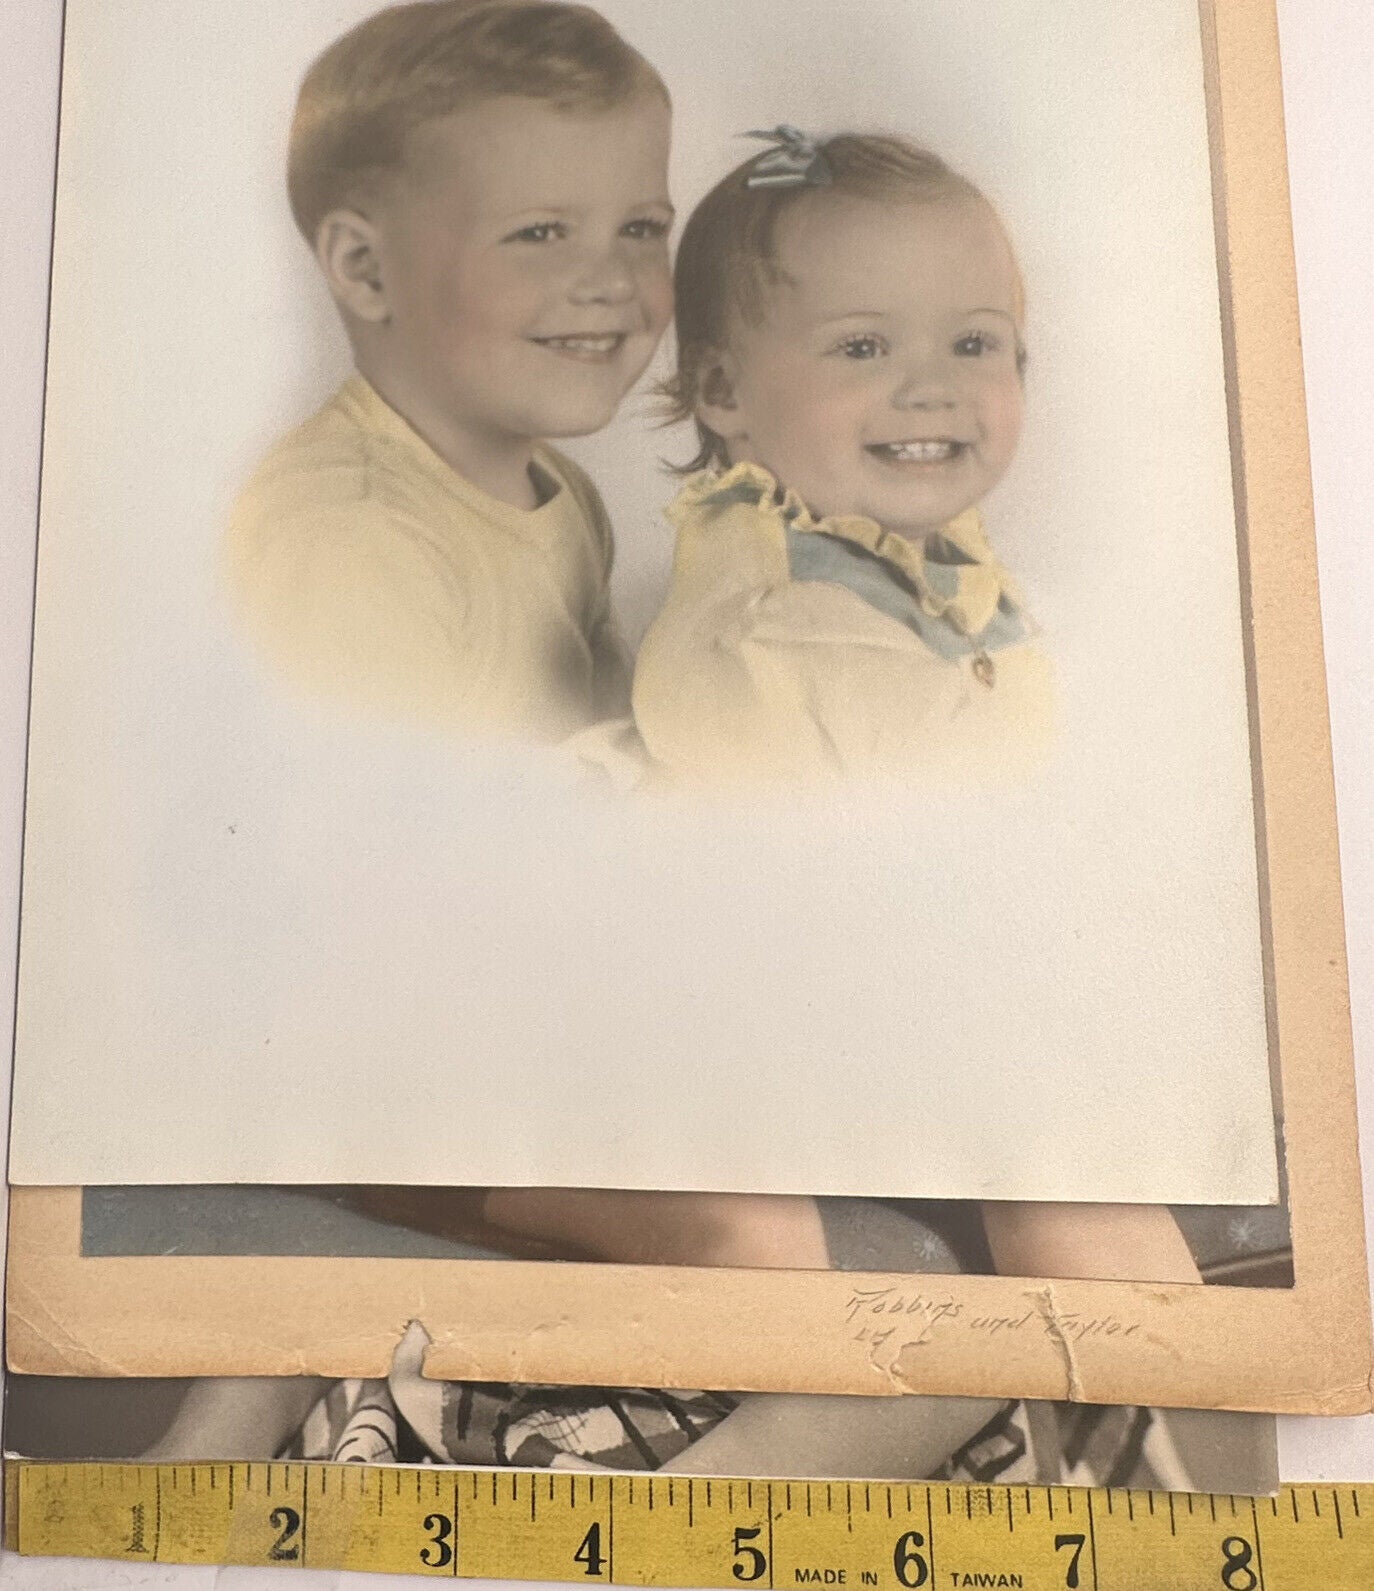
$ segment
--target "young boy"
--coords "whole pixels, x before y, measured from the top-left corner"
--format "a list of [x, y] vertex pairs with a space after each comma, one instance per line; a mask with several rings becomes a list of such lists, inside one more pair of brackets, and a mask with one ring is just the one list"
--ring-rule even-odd
[[646, 366], [670, 318], [669, 96], [657, 72], [588, 7], [523, 0], [431, 0], [381, 11], [332, 44], [305, 75], [291, 132], [287, 180], [294, 217], [320, 265], [344, 323], [358, 371], [319, 413], [273, 448], [239, 500], [229, 533], [229, 573], [238, 616], [263, 657], [297, 691], [367, 713], [471, 732], [556, 740], [625, 707], [627, 668], [608, 605], [611, 529], [594, 486], [545, 441], [603, 428]]

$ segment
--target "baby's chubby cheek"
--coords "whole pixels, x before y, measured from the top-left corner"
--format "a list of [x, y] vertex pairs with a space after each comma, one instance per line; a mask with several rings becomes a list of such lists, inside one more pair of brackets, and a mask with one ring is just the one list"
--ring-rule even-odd
[[1008, 383], [985, 395], [981, 408], [982, 451], [987, 462], [999, 475], [1009, 467], [1019, 444], [1024, 424], [1024, 391], [1018, 378], [1014, 383]]

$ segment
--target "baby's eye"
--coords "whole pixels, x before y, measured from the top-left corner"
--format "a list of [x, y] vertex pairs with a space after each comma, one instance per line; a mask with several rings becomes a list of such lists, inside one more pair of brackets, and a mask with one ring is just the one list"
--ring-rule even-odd
[[512, 233], [502, 241], [540, 244], [567, 237], [567, 227], [563, 222], [548, 221], [529, 225]]
[[844, 338], [836, 347], [835, 351], [845, 358], [855, 360], [869, 360], [881, 357], [888, 351], [886, 343], [879, 337], [868, 334], [859, 334]]
[[671, 223], [662, 219], [651, 217], [641, 217], [626, 223], [622, 229], [622, 235], [635, 240], [648, 241], [658, 241], [664, 239], [669, 233]]
[[997, 338], [986, 332], [977, 331], [964, 334], [954, 342], [954, 353], [961, 357], [974, 358], [997, 351], [1000, 345]]

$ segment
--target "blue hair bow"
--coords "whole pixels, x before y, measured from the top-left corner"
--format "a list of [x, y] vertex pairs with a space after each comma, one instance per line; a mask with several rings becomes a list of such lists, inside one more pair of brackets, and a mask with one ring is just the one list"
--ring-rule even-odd
[[745, 181], [746, 188], [783, 188], [803, 186], [823, 187], [831, 185], [834, 179], [830, 164], [825, 154], [811, 137], [794, 126], [780, 125], [771, 130], [756, 130], [745, 133], [745, 137], [768, 142], [775, 146], [758, 158]]

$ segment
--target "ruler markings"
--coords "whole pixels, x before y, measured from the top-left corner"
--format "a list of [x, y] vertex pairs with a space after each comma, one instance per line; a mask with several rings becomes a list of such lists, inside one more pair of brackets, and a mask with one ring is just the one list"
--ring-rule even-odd
[[773, 1495], [773, 1485], [770, 1480], [767, 1484], [768, 1555], [767, 1560], [769, 1589], [773, 1591], [774, 1583], [774, 1533], [773, 1528], [774, 1518]]
[[1251, 1499], [1252, 1524], [1255, 1543], [1256, 1565], [1258, 1580], [1257, 1591], [1264, 1591], [1265, 1580], [1263, 1566], [1262, 1547], [1258, 1522], [1258, 1513], [1253, 1499]]
[[[935, 1534], [930, 1490], [928, 1487], [926, 1493], [928, 1535], [927, 1540], [930, 1554], [931, 1578], [933, 1584], [938, 1584], [936, 1566], [935, 1541]], [[908, 1501], [908, 1511], [910, 1512], [911, 1489], [908, 1485], [907, 1491]]]
[[[1096, 1542], [1096, 1534], [1092, 1493], [1088, 1492], [1087, 1497], [1088, 1525], [1088, 1537], [1090, 1549], [1090, 1559], [1093, 1571], [1093, 1585], [1094, 1591], [1101, 1591], [1097, 1559]], [[1107, 1495], [1110, 1506], [1110, 1490]]]
[[[17, 1461], [14, 1506], [24, 1552], [198, 1563], [222, 1549], [247, 1566], [286, 1559], [311, 1568], [417, 1570], [457, 1577], [506, 1573], [514, 1579], [736, 1588], [750, 1563], [707, 1507], [698, 1521], [693, 1479], [679, 1515], [675, 1477], [651, 1477], [571, 1475], [542, 1502], [538, 1473], [490, 1470], [494, 1491], [464, 1490], [464, 1474], [414, 1466], [390, 1471], [359, 1466], [356, 1484], [344, 1468], [295, 1462], [241, 1464], [71, 1465]], [[930, 1591], [1006, 1583], [1062, 1588], [1071, 1572], [1082, 1591], [1167, 1591], [1181, 1583], [1240, 1591], [1362, 1591], [1370, 1585], [1370, 1549], [1361, 1521], [1374, 1486], [1286, 1487], [1278, 1499], [1192, 1493], [1184, 1498], [1197, 1523], [1185, 1527], [1174, 1493], [1140, 1489], [1141, 1509], [1131, 1488], [965, 1486], [964, 1523], [959, 1523], [950, 1486], [832, 1480], [825, 1510], [817, 1506], [825, 1484], [722, 1477], [721, 1511], [764, 1527], [755, 1560], [757, 1591], [847, 1586], [848, 1591], [900, 1591], [914, 1582]], [[1054, 1528], [1023, 1530], [1041, 1501], [1051, 1518], [1087, 1514], [1081, 1535], [1057, 1540]], [[925, 1536], [888, 1526], [902, 1497], [925, 1513]], [[1178, 1544], [1161, 1557], [1154, 1532], [1166, 1524]], [[1069, 1548], [1081, 1540], [1086, 1562], [1069, 1565]], [[936, 1526], [938, 1490], [946, 1493], [946, 1516]], [[657, 1511], [646, 1529], [650, 1487]], [[579, 1564], [567, 1559], [580, 1535]], [[368, 1521], [354, 1530], [360, 1506]]]

